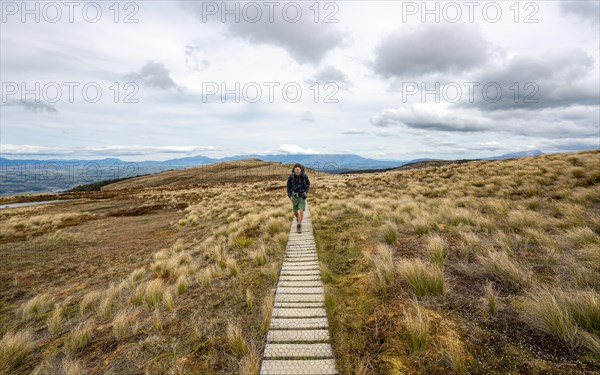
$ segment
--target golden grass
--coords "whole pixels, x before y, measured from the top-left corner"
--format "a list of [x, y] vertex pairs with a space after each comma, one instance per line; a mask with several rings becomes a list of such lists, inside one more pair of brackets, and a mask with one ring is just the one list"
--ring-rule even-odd
[[242, 333], [242, 329], [240, 324], [236, 322], [236, 323], [229, 322], [226, 329], [226, 339], [230, 349], [239, 356], [243, 356], [247, 351], [247, 345]]
[[529, 272], [525, 270], [509, 257], [507, 253], [503, 251], [487, 251], [489, 252], [477, 256], [478, 262], [482, 269], [485, 275], [506, 286], [515, 290], [528, 286], [531, 282], [531, 276]]
[[240, 362], [240, 366], [239, 371], [240, 375], [258, 375], [260, 370], [261, 353], [260, 352], [255, 345], [250, 345], [247, 350], [246, 354], [242, 358]]
[[252, 309], [254, 305], [254, 296], [253, 292], [249, 289], [247, 287], [245, 294], [246, 308], [247, 306], [248, 310], [252, 310]]
[[382, 231], [382, 235], [385, 242], [390, 245], [396, 242], [398, 238], [398, 230], [396, 225], [392, 222], [387, 222], [384, 226]]
[[269, 329], [271, 318], [272, 312], [274, 304], [274, 297], [272, 293], [268, 293], [263, 300], [261, 310], [262, 323], [261, 330], [264, 335]]
[[[504, 161], [485, 161], [416, 170], [390, 171], [376, 174], [319, 176], [318, 187], [310, 199], [322, 274], [326, 283], [326, 307], [340, 373], [535, 373], [595, 372], [600, 365], [593, 353], [597, 353], [596, 304], [600, 277], [598, 234], [600, 234], [598, 152], [564, 154]], [[241, 182], [250, 189], [239, 189], [239, 182], [229, 181], [216, 186], [174, 186], [120, 192], [118, 201], [102, 196], [93, 213], [102, 218], [97, 225], [84, 227], [86, 217], [36, 226], [44, 237], [26, 236], [25, 226], [16, 228], [4, 225], [14, 215], [13, 223], [48, 213], [52, 217], [58, 209], [31, 210], [18, 214], [0, 212], [1, 227], [14, 230], [2, 240], [13, 241], [16, 248], [43, 248], [61, 253], [68, 246], [103, 250], [92, 260], [104, 268], [93, 269], [88, 279], [32, 285], [30, 290], [44, 291], [53, 297], [46, 312], [34, 314], [38, 319], [16, 319], [14, 314], [30, 297], [24, 286], [39, 278], [19, 264], [15, 273], [8, 268], [8, 278], [15, 282], [3, 293], [16, 303], [3, 315], [7, 333], [30, 328], [41, 349], [15, 367], [17, 374], [39, 369], [38, 373], [63, 373], [62, 354], [74, 330], [86, 323], [92, 328], [93, 341], [76, 350], [75, 357], [84, 372], [120, 373], [124, 367], [144, 373], [255, 373], [273, 304], [263, 292], [275, 287], [292, 214], [285, 198], [285, 181]], [[149, 240], [161, 243], [138, 259], [130, 258], [108, 266], [103, 255], [106, 248], [94, 243], [104, 230], [114, 231], [114, 237], [126, 245], [143, 223], [160, 219], [144, 241], [139, 241], [139, 248], [149, 247]], [[577, 332], [573, 342], [549, 331], [541, 313], [533, 309], [535, 319], [521, 312], [533, 299], [538, 288], [548, 288]], [[374, 263], [385, 226], [397, 228], [397, 238], [388, 244], [392, 259], [404, 259], [396, 267], [400, 281], [386, 284], [385, 292], [372, 287], [377, 278]], [[406, 303], [414, 296], [420, 299], [422, 318], [429, 325], [426, 342], [415, 353], [402, 309], [418, 322], [416, 311]], [[241, 355], [227, 341], [227, 322], [238, 322], [247, 351]], [[76, 264], [59, 256], [42, 265], [48, 269], [48, 280]], [[149, 303], [148, 285], [160, 279], [159, 297]], [[140, 216], [107, 217], [103, 212], [120, 210]], [[137, 211], [141, 203], [158, 207], [150, 216]], [[253, 198], [255, 206], [239, 206], [239, 199]], [[117, 298], [107, 298], [111, 286], [120, 290]], [[478, 359], [471, 368], [469, 351]], [[126, 322], [123, 311], [131, 311], [131, 320]], [[64, 301], [71, 296], [76, 305]]]
[[425, 263], [419, 259], [413, 260], [403, 260], [398, 265], [398, 269], [400, 273], [409, 284], [417, 297], [420, 298], [430, 294], [440, 295], [444, 294], [445, 285], [444, 272], [442, 268], [429, 264]]
[[529, 294], [524, 302], [522, 312], [523, 318], [533, 326], [549, 334], [556, 336], [562, 340], [573, 350], [578, 344], [578, 327], [573, 317], [569, 314], [568, 307], [564, 305], [554, 293], [547, 289], [540, 289]]
[[27, 357], [33, 350], [35, 345], [32, 333], [26, 329], [25, 331], [11, 332], [6, 332], [0, 341], [0, 371], [4, 374], [9, 374], [12, 369], [18, 366], [25, 361]]
[[52, 309], [54, 302], [53, 297], [47, 293], [43, 293], [37, 295], [30, 299], [26, 302], [22, 304], [19, 310], [20, 316], [24, 319], [28, 319], [40, 316], [40, 315], [44, 314]]
[[442, 267], [444, 266], [446, 259], [448, 255], [447, 245], [445, 242], [444, 238], [438, 235], [434, 235], [429, 238], [426, 246], [430, 262], [435, 265]]
[[47, 322], [48, 330], [52, 335], [56, 335], [61, 331], [65, 313], [64, 305], [60, 304], [56, 304], [54, 309]]
[[83, 297], [80, 303], [80, 314], [83, 316], [88, 312], [94, 308], [98, 301], [102, 296], [102, 292], [98, 291], [91, 291], [86, 294]]
[[380, 289], [383, 289], [394, 282], [395, 278], [395, 267], [393, 259], [393, 254], [391, 248], [381, 243], [378, 248], [378, 253], [372, 257], [373, 269], [373, 275], [376, 287]]
[[147, 282], [143, 287], [143, 298], [142, 298], [146, 305], [150, 308], [154, 307], [160, 303], [164, 295], [165, 291], [165, 287], [164, 282], [160, 279], [155, 279]]
[[129, 309], [123, 309], [116, 314], [112, 322], [112, 332], [115, 339], [120, 340], [124, 339], [127, 335], [136, 331], [137, 321], [134, 325], [132, 321], [136, 319], [136, 314], [133, 310]]
[[94, 329], [92, 321], [86, 321], [81, 323], [71, 331], [67, 338], [65, 342], [65, 350], [70, 353], [76, 352], [83, 349], [90, 343]]
[[404, 323], [410, 338], [412, 352], [417, 353], [425, 350], [427, 344], [429, 333], [429, 326], [427, 321], [423, 315], [422, 309], [418, 302], [414, 301], [412, 307], [413, 313], [404, 309]]

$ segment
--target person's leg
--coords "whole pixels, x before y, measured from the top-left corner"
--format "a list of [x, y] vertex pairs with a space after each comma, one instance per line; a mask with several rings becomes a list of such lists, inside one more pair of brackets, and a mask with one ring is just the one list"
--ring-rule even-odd
[[303, 211], [304, 210], [300, 209], [296, 212], [298, 212], [297, 216], [297, 220], [299, 224], [301, 224], [303, 219]]
[[297, 221], [299, 216], [298, 211], [299, 210], [298, 203], [299, 203], [296, 198], [293, 198], [293, 209], [294, 215]]

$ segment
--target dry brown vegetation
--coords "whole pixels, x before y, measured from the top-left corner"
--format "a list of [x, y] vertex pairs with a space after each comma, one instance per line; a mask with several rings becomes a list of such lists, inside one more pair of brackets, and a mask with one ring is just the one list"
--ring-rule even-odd
[[311, 209], [319, 253], [328, 277], [327, 292], [331, 301], [328, 310], [338, 368], [342, 373], [389, 374], [417, 373], [428, 374], [466, 373], [479, 374], [591, 374], [600, 372], [600, 152], [591, 151], [496, 161], [478, 161], [367, 174], [321, 177], [319, 194], [312, 198]]
[[[270, 317], [269, 307], [255, 308], [270, 304], [291, 221], [285, 194], [285, 178], [292, 166], [254, 161], [235, 162], [235, 168], [211, 166], [197, 174], [195, 183], [154, 185], [154, 175], [139, 186], [79, 194], [80, 200], [67, 203], [6, 209], [0, 212], [2, 256], [0, 319], [0, 374], [88, 373], [151, 374], [219, 374], [255, 373], [260, 363], [265, 330], [263, 326]], [[173, 181], [175, 172], [168, 172], [158, 180]], [[278, 175], [259, 176], [264, 171], [277, 171]], [[190, 178], [189, 169], [181, 175]]]
[[[338, 370], [343, 374], [462, 373], [589, 373], [600, 372], [600, 215], [600, 153], [582, 152], [499, 161], [484, 161], [369, 174], [331, 175], [310, 173], [314, 185], [310, 201]], [[252, 160], [162, 173], [107, 185], [101, 192], [77, 193], [78, 201], [0, 210], [2, 272], [0, 276], [0, 373], [31, 374], [105, 374], [257, 374], [273, 305], [273, 295], [292, 217], [285, 194], [285, 179], [292, 166]]]

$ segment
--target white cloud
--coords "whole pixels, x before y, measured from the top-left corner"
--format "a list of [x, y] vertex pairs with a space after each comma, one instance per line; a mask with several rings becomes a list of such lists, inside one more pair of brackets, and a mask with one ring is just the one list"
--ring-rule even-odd
[[316, 154], [323, 153], [325, 152], [319, 150], [308, 148], [304, 148], [300, 146], [293, 144], [284, 144], [279, 147], [275, 153], [292, 154]]
[[55, 156], [72, 156], [76, 157], [81, 156], [132, 156], [162, 154], [185, 154], [187, 155], [199, 152], [215, 151], [219, 148], [212, 146], [156, 146], [124, 145], [90, 146], [80, 148], [27, 145], [5, 144], [1, 144], [0, 147], [3, 155], [20, 156], [36, 155]]

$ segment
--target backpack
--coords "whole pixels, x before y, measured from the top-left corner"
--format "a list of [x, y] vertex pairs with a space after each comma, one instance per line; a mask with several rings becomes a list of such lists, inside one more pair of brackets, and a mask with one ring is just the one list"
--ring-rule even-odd
[[[300, 176], [302, 177], [302, 181], [304, 186], [308, 186], [306, 173], [305, 175], [304, 171], [304, 167], [302, 167]], [[288, 180], [292, 179], [292, 183], [295, 176], [294, 168], [292, 168], [292, 172], [288, 178]]]

